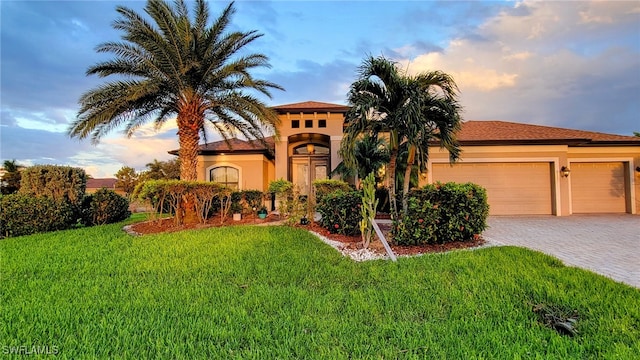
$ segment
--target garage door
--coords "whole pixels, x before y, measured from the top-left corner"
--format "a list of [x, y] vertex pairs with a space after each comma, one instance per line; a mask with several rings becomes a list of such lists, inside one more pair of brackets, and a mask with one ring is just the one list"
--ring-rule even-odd
[[624, 213], [626, 210], [626, 195], [624, 171], [624, 164], [621, 162], [609, 162], [605, 163], [571, 163], [570, 166], [571, 171], [570, 175], [572, 204], [572, 213]]
[[459, 163], [452, 166], [448, 164], [433, 164], [432, 168], [433, 176], [433, 181], [450, 182], [473, 182], [486, 188], [491, 215], [545, 214], [552, 214], [552, 190], [551, 163]]

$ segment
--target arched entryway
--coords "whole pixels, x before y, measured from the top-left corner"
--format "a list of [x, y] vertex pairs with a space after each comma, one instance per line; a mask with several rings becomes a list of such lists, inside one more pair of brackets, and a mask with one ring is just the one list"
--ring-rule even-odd
[[307, 133], [293, 135], [288, 137], [289, 175], [289, 180], [293, 182], [298, 188], [301, 195], [307, 195], [313, 190], [311, 185], [313, 180], [322, 179], [327, 179], [330, 171], [330, 137], [322, 134]]

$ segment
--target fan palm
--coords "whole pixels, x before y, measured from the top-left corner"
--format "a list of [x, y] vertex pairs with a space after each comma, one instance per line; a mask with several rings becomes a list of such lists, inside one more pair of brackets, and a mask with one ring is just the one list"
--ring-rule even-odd
[[[114, 28], [123, 32], [122, 42], [106, 42], [97, 47], [98, 52], [114, 54], [114, 58], [90, 67], [86, 74], [104, 77], [116, 75], [117, 79], [90, 90], [81, 96], [78, 116], [67, 131], [71, 137], [85, 138], [90, 136], [94, 143], [109, 132], [123, 125], [128, 136], [151, 121], [157, 129], [170, 120], [176, 119], [179, 144], [180, 176], [181, 180], [196, 180], [198, 147], [201, 135], [206, 139], [206, 124], [226, 140], [240, 134], [251, 140], [264, 141], [263, 128], [277, 133], [277, 115], [257, 98], [247, 92], [257, 92], [270, 97], [270, 89], [281, 89], [279, 85], [252, 77], [249, 71], [261, 67], [269, 67], [268, 58], [261, 54], [245, 54], [244, 48], [262, 35], [255, 31], [243, 32], [225, 32], [235, 11], [232, 3], [227, 6], [219, 17], [209, 26], [209, 5], [203, 0], [196, 0], [194, 19], [189, 18], [189, 12], [183, 0], [176, 0], [173, 7], [163, 0], [148, 0], [144, 10], [154, 22], [149, 21], [129, 8], [118, 6], [116, 11], [122, 16], [113, 23]], [[242, 49], [243, 55], [237, 55]]]
[[[389, 194], [392, 217], [397, 218], [396, 191], [396, 173], [399, 145], [404, 143], [408, 146], [406, 186], [408, 188], [411, 171], [415, 163], [424, 168], [428, 159], [428, 148], [431, 140], [438, 139], [441, 146], [449, 150], [451, 161], [455, 161], [461, 152], [454, 137], [460, 126], [460, 108], [457, 102], [457, 86], [449, 75], [438, 71], [423, 73], [416, 76], [410, 76], [400, 71], [395, 63], [383, 57], [368, 57], [361, 66], [358, 78], [351, 86], [347, 99], [351, 108], [347, 113], [345, 121], [347, 125], [341, 146], [340, 153], [347, 165], [352, 167], [355, 163], [354, 148], [357, 139], [364, 134], [376, 136], [380, 133], [388, 133], [390, 148], [390, 158], [387, 170], [389, 177]], [[403, 209], [407, 203], [403, 200]]]

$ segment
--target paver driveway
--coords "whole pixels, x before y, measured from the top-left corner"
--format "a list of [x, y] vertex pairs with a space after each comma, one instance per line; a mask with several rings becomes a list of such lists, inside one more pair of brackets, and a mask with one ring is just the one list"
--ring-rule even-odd
[[540, 251], [558, 258], [567, 265], [581, 267], [630, 285], [640, 288], [640, 216], [624, 214], [618, 215], [574, 215], [562, 217], [550, 216], [492, 216], [488, 218], [489, 228], [482, 234], [486, 239], [493, 242], [524, 247]]

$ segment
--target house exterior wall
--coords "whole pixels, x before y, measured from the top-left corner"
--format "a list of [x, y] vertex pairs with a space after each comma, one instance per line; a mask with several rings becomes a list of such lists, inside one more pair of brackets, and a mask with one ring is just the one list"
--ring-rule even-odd
[[[560, 169], [565, 166], [571, 169], [571, 164], [578, 162], [622, 162], [625, 167], [625, 195], [627, 203], [626, 212], [636, 214], [640, 206], [638, 195], [640, 191], [640, 173], [636, 172], [634, 168], [640, 165], [640, 147], [627, 146], [571, 147], [564, 145], [515, 145], [513, 146], [467, 146], [462, 148], [460, 163], [549, 163], [553, 172], [550, 178], [552, 193], [552, 203], [555, 215], [563, 216], [572, 214], [571, 174], [567, 177], [562, 176]], [[449, 163], [448, 152], [437, 147], [432, 147], [430, 151], [430, 158], [427, 167], [427, 173], [422, 175], [420, 179], [420, 186], [433, 182], [433, 163]], [[514, 181], [517, 177], [508, 177], [504, 175], [503, 183]]]
[[[301, 134], [316, 134], [325, 135], [330, 138], [330, 153], [331, 171], [335, 168], [341, 160], [338, 154], [339, 147], [343, 132], [344, 116], [342, 112], [286, 112], [278, 115], [281, 121], [280, 134], [280, 139], [276, 142], [275, 179], [288, 179], [289, 165], [289, 153], [288, 148], [290, 136]], [[299, 120], [299, 128], [292, 127], [292, 120]], [[320, 120], [326, 120], [326, 127], [322, 128], [319, 127]], [[306, 127], [305, 120], [312, 120], [312, 127]]]
[[198, 158], [198, 181], [210, 181], [210, 169], [220, 166], [229, 166], [239, 169], [239, 190], [255, 190], [266, 191], [269, 183], [272, 179], [271, 176], [274, 172], [275, 163], [261, 154], [234, 154], [232, 155], [200, 155]]

